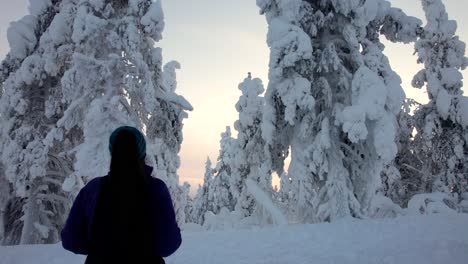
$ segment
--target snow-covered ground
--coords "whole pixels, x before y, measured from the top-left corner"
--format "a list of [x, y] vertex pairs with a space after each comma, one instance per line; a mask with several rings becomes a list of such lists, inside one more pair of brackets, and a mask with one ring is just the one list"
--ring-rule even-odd
[[[168, 264], [198, 264], [263, 263], [273, 264], [277, 263], [350, 264], [438, 264], [442, 263], [459, 264], [468, 264], [468, 214], [448, 215], [415, 216], [399, 218], [395, 220], [368, 220], [362, 221], [351, 219], [331, 224], [303, 225], [287, 226], [254, 230], [203, 232], [184, 232], [183, 236], [184, 240], [183, 245], [176, 254], [166, 260]], [[46, 246], [42, 245], [34, 246], [0, 247], [0, 264], [24, 264], [28, 263], [41, 264], [73, 264], [84, 263], [84, 257], [71, 254], [65, 251], [58, 244]]]

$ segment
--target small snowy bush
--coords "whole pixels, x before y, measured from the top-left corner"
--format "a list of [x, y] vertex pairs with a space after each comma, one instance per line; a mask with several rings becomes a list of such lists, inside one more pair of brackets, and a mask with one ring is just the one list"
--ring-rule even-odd
[[420, 194], [416, 195], [409, 201], [407, 210], [409, 214], [413, 215], [422, 214], [433, 214], [437, 213], [446, 214], [452, 214], [457, 212], [455, 206], [456, 208], [457, 200], [448, 194], [444, 193], [430, 193], [426, 194]]

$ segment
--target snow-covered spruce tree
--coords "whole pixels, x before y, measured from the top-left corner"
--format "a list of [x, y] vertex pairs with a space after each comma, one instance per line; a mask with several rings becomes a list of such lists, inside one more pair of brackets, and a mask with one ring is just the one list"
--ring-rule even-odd
[[[68, 178], [67, 190], [75, 190], [81, 187], [81, 178], [88, 180], [92, 177], [108, 174], [108, 167], [104, 165], [109, 163], [108, 144], [108, 136], [119, 125], [132, 125], [146, 132], [148, 139], [148, 152], [147, 161], [157, 167], [154, 174], [167, 182], [175, 201], [180, 193], [176, 171], [179, 165], [178, 154], [181, 141], [182, 120], [187, 116], [185, 109], [191, 110], [190, 104], [183, 98], [175, 94], [175, 80], [163, 77], [161, 49], [154, 47], [155, 42], [161, 39], [164, 26], [164, 19], [160, 1], [141, 0], [119, 1], [97, 1], [81, 0], [78, 4], [73, 23], [73, 32], [71, 36], [75, 47], [70, 68], [62, 79], [63, 93], [64, 99], [69, 105], [58, 124], [59, 129], [65, 129], [65, 138], [73, 138], [76, 145], [71, 153], [75, 153], [75, 172]], [[175, 65], [168, 67], [168, 76], [175, 76]]]
[[2, 163], [0, 161], [0, 244], [1, 246], [4, 237], [5, 231], [4, 217], [6, 208], [7, 201], [8, 201], [11, 195], [10, 185], [4, 173], [4, 171]]
[[174, 93], [177, 87], [176, 76], [176, 69], [181, 68], [178, 62], [172, 61], [165, 65], [161, 77], [162, 84], [157, 91], [159, 95], [157, 99], [158, 106], [154, 112], [150, 113], [150, 117], [146, 126], [147, 137], [151, 146], [153, 155], [150, 159], [154, 159], [155, 171], [155, 175], [165, 181], [173, 198], [178, 222], [182, 224], [186, 222], [186, 213], [187, 203], [190, 201], [189, 196], [190, 189], [179, 185], [179, 177], [176, 170], [180, 167], [180, 159], [178, 155], [183, 139], [182, 128], [183, 130], [183, 120], [188, 117], [187, 110], [193, 110], [192, 106], [182, 97]]
[[[392, 161], [397, 151], [395, 140], [397, 115], [404, 97], [400, 79], [390, 68], [388, 61], [382, 52], [383, 47], [375, 37], [385, 24], [390, 29], [389, 24], [399, 22], [386, 18], [396, 12], [386, 1], [279, 1], [258, 0], [258, 4], [267, 17], [269, 26], [268, 43], [271, 49], [269, 84], [266, 95], [267, 105], [262, 129], [272, 158], [273, 168], [282, 173], [282, 160], [291, 145], [292, 158], [288, 173], [292, 181], [291, 185], [298, 221], [329, 221], [350, 216], [358, 217], [366, 215], [374, 195], [381, 184], [380, 173], [384, 165]], [[403, 34], [401, 30], [395, 30], [394, 35]]]
[[209, 199], [212, 198], [210, 192], [212, 188], [212, 184], [214, 172], [210, 158], [208, 157], [205, 165], [205, 169], [204, 180], [203, 185], [199, 185], [196, 196], [195, 196], [193, 208], [192, 215], [193, 222], [198, 224], [203, 225], [206, 212], [213, 211], [213, 201]]
[[192, 200], [189, 194], [190, 190], [190, 185], [186, 181], [182, 186], [176, 185], [176, 191], [172, 196], [177, 222], [182, 225], [186, 223], [191, 223], [191, 215], [192, 205]]
[[398, 116], [398, 132], [397, 137], [398, 153], [394, 161], [386, 166], [382, 172], [383, 194], [401, 207], [406, 207], [409, 200], [412, 196], [420, 192], [427, 185], [420, 181], [425, 177], [421, 177], [421, 171], [422, 161], [428, 157], [421, 157], [422, 153], [418, 153], [417, 144], [413, 135], [417, 118], [411, 113], [421, 105], [412, 99], [406, 99]]
[[49, 111], [50, 102], [56, 102], [55, 107], [61, 108], [62, 102], [50, 100], [60, 93], [60, 80], [66, 67], [65, 62], [70, 56], [70, 46], [66, 42], [67, 32], [61, 30], [69, 26], [59, 13], [67, 8], [67, 4], [60, 1], [39, 0], [30, 2], [30, 15], [12, 24], [7, 33], [11, 49], [0, 67], [0, 75], [2, 86], [2, 95], [0, 101], [0, 117], [3, 125], [1, 133], [2, 161], [5, 166], [5, 174], [13, 189], [13, 196], [8, 202], [5, 219], [6, 230], [5, 244], [53, 243], [58, 241], [60, 230], [64, 223], [69, 206], [69, 202], [61, 187], [70, 166], [69, 161], [60, 155], [59, 151], [61, 143], [47, 137], [59, 117]]
[[[284, 169], [284, 160], [288, 155], [288, 151], [292, 140], [295, 136], [295, 129], [306, 114], [313, 115], [315, 101], [312, 95], [311, 87], [312, 63], [312, 44], [310, 38], [300, 26], [298, 22], [302, 1], [290, 1], [260, 0], [256, 2], [262, 11], [266, 15], [269, 26], [267, 41], [271, 51], [269, 77], [270, 81], [265, 96], [266, 102], [261, 130], [266, 143], [265, 150], [271, 161], [272, 169], [282, 176]], [[300, 173], [293, 172], [290, 177], [294, 178], [295, 183], [300, 182], [306, 184], [304, 181], [312, 180], [306, 172]], [[299, 207], [296, 197], [300, 193], [295, 189], [290, 192], [294, 194], [292, 206]], [[299, 161], [296, 152], [293, 153], [292, 163]], [[305, 141], [302, 145], [309, 145], [312, 143]], [[291, 164], [290, 170], [295, 165]]]
[[[174, 94], [173, 83], [163, 81], [161, 67], [161, 50], [153, 47], [154, 41], [160, 39], [163, 26], [160, 2], [143, 1], [32, 1], [33, 7], [37, 15], [27, 17], [13, 27], [8, 37], [17, 44], [2, 65], [2, 78], [7, 80], [2, 88], [4, 92], [2, 97], [5, 107], [16, 108], [17, 115], [25, 116], [40, 124], [43, 129], [34, 146], [30, 143], [26, 153], [35, 150], [37, 162], [29, 166], [24, 162], [24, 168], [37, 167], [48, 165], [47, 172], [53, 179], [47, 179], [47, 187], [43, 183], [27, 184], [20, 177], [16, 177], [18, 187], [29, 188], [30, 192], [21, 195], [30, 196], [38, 192], [60, 205], [69, 202], [60, 195], [52, 196], [53, 192], [61, 192], [62, 179], [68, 175], [63, 188], [75, 194], [89, 177], [107, 174], [106, 162], [108, 162], [107, 145], [108, 134], [118, 125], [129, 124], [142, 128], [160, 107], [158, 99], [167, 105], [175, 104], [179, 107], [180, 102], [187, 106], [186, 101]], [[63, 223], [47, 223], [37, 212], [39, 206], [29, 206], [40, 198], [32, 197], [25, 206], [26, 222], [23, 229], [23, 243], [42, 243], [49, 224], [60, 229]], [[22, 80], [17, 76], [26, 76], [25, 85], [31, 86], [36, 85], [35, 80], [45, 88], [33, 90], [36, 106], [33, 117], [18, 113], [27, 107], [28, 100], [20, 97], [23, 93], [15, 92], [22, 87], [9, 87]], [[16, 129], [14, 139], [10, 140], [3, 153], [5, 158], [15, 158], [19, 155], [9, 155], [9, 150], [16, 153], [15, 146], [22, 146], [27, 143], [18, 143], [20, 131], [30, 132]], [[55, 215], [64, 221], [67, 210], [63, 205]], [[51, 229], [54, 233], [47, 238], [55, 243], [59, 230]], [[22, 73], [6, 79], [12, 69], [16, 69]], [[56, 212], [58, 206], [54, 205], [54, 210], [40, 209], [43, 213]], [[69, 162], [75, 162], [75, 173], [71, 173]], [[4, 108], [1, 113], [7, 113], [8, 108]], [[44, 204], [48, 200], [40, 197]], [[34, 53], [25, 59], [21, 57]], [[22, 68], [17, 67], [19, 60]], [[58, 127], [52, 128], [56, 122]]]
[[380, 13], [379, 11], [375, 20], [371, 21], [370, 24], [373, 28], [373, 32], [370, 34], [374, 35], [374, 40], [377, 41], [375, 29], [380, 29], [380, 33], [388, 40], [395, 43], [403, 43], [408, 44], [416, 41], [421, 33], [422, 29], [421, 27], [422, 21], [415, 17], [409, 16], [400, 9], [391, 6], [390, 2], [385, 0], [378, 0], [374, 3], [379, 6]]
[[212, 207], [212, 213], [216, 214], [220, 213], [221, 209], [226, 208], [229, 212], [234, 211], [237, 200], [235, 200], [232, 192], [230, 186], [233, 175], [233, 168], [237, 167], [239, 159], [239, 155], [243, 155], [242, 154], [236, 140], [232, 136], [230, 127], [228, 125], [225, 132], [221, 134], [220, 149], [215, 170], [215, 175], [212, 181], [211, 188], [209, 189], [208, 200], [211, 201]]
[[263, 211], [250, 193], [246, 186], [246, 180], [251, 179], [261, 189], [272, 197], [271, 172], [269, 160], [265, 152], [265, 141], [262, 137], [261, 130], [261, 126], [264, 104], [264, 98], [259, 96], [265, 91], [261, 80], [257, 78], [252, 79], [250, 72], [249, 76], [238, 86], [242, 93], [236, 105], [236, 109], [239, 114], [239, 119], [235, 122], [234, 127], [238, 131], [237, 144], [240, 149], [237, 159], [237, 167], [233, 168], [230, 180], [230, 187], [233, 198], [236, 202], [235, 209], [239, 212], [241, 217], [251, 217], [260, 224], [266, 223], [268, 216], [262, 215]]
[[413, 86], [417, 88], [426, 87], [430, 102], [416, 110], [415, 117], [420, 121], [416, 123], [417, 134], [415, 139], [422, 164], [418, 177], [424, 177], [421, 181], [425, 183], [423, 192], [451, 192], [462, 193], [468, 191], [468, 149], [466, 140], [468, 120], [466, 113], [468, 113], [468, 99], [462, 95], [463, 77], [460, 71], [468, 66], [468, 60], [465, 56], [465, 44], [456, 35], [457, 23], [450, 19], [441, 0], [421, 0], [427, 21], [421, 36], [415, 46], [418, 57], [418, 62], [424, 64], [424, 69], [417, 74], [413, 81]]
[[23, 210], [25, 198], [17, 197], [13, 191], [11, 182], [7, 179], [3, 169], [0, 162], [0, 245], [16, 245], [20, 243], [21, 236], [23, 224], [21, 218], [23, 215]]
[[[388, 105], [392, 114], [397, 114], [395, 126], [396, 131], [397, 155], [394, 160], [389, 163], [385, 164], [381, 171], [382, 181], [378, 196], [372, 201], [368, 215], [375, 217], [382, 217], [395, 216], [401, 212], [401, 207], [406, 196], [414, 186], [410, 186], [411, 176], [406, 174], [401, 175], [400, 171], [407, 172], [408, 166], [402, 164], [408, 162], [414, 163], [413, 159], [414, 155], [410, 149], [412, 141], [413, 123], [413, 118], [410, 113], [417, 103], [411, 100], [407, 100], [402, 104], [391, 102]], [[418, 19], [407, 15], [399, 9], [391, 7], [387, 1], [380, 1], [380, 11], [374, 20], [372, 20], [367, 28], [367, 40], [362, 43], [365, 62], [377, 71], [389, 88], [389, 92], [398, 93], [389, 96], [390, 100], [403, 99], [398, 94], [401, 89], [401, 79], [390, 67], [388, 60], [383, 54], [385, 46], [381, 43], [381, 35], [385, 36], [388, 40], [394, 42], [406, 43], [415, 42], [421, 31], [421, 26], [422, 22]]]
[[3, 241], [1, 241], [2, 245], [8, 246], [9, 245], [18, 245], [21, 241], [21, 237], [23, 226], [22, 218], [23, 214], [23, 208], [25, 204], [25, 198], [18, 197], [13, 195], [12, 198], [8, 200], [5, 208], [4, 219], [3, 217], [4, 225], [4, 236]]
[[[108, 172], [109, 157], [107, 149], [108, 143], [108, 135], [117, 127], [124, 124], [133, 125], [141, 129], [143, 125], [139, 115], [144, 116], [147, 109], [155, 108], [156, 100], [154, 89], [150, 88], [145, 78], [152, 72], [142, 57], [141, 50], [151, 52], [149, 41], [150, 34], [138, 30], [143, 27], [141, 23], [142, 18], [149, 9], [151, 3], [140, 1], [141, 7], [134, 1], [92, 1], [80, 0], [75, 7], [76, 11], [73, 17], [73, 30], [70, 35], [74, 46], [74, 52], [70, 62], [70, 66], [61, 81], [62, 85], [63, 100], [68, 104], [63, 116], [58, 123], [58, 131], [63, 133], [65, 138], [76, 138], [71, 155], [75, 155], [74, 173], [69, 177], [67, 189], [72, 190], [81, 188], [79, 179], [104, 175]], [[151, 60], [159, 55], [151, 53], [144, 58]], [[141, 100], [147, 92], [146, 101]], [[62, 136], [58, 132], [56, 136]]]
[[192, 216], [193, 216], [194, 206], [194, 199], [190, 194], [191, 185], [187, 182], [184, 182], [182, 186], [181, 186], [183, 197], [186, 200], [180, 204], [184, 205], [185, 204], [184, 210], [185, 222], [180, 221], [183, 223], [195, 223], [195, 222]]
[[291, 205], [293, 194], [291, 186], [292, 182], [292, 180], [287, 174], [287, 172], [283, 172], [283, 174], [279, 176], [280, 180], [280, 183], [279, 190], [276, 191], [276, 199], [277, 203], [285, 214], [288, 219], [292, 220], [296, 214], [295, 210], [296, 208], [295, 207]]

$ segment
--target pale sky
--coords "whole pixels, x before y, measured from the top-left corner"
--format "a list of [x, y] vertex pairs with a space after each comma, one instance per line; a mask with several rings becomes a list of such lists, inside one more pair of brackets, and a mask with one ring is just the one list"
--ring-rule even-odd
[[[195, 109], [185, 122], [184, 133], [184, 141], [180, 155], [182, 164], [179, 173], [181, 182], [188, 181], [192, 186], [192, 192], [196, 191], [197, 185], [203, 182], [204, 166], [207, 155], [215, 162], [218, 154], [220, 135], [228, 124], [231, 128], [238, 115], [234, 106], [240, 95], [238, 85], [251, 71], [254, 77], [260, 77], [267, 86], [269, 50], [266, 44], [267, 25], [264, 17], [260, 15], [254, 0], [163, 0], [166, 27], [163, 35], [164, 39], [159, 43], [163, 49], [164, 61], [177, 60], [182, 64], [182, 68], [178, 73], [178, 92], [191, 102]], [[402, 77], [404, 87], [408, 97], [416, 98], [419, 102], [427, 102], [427, 96], [422, 92], [411, 87], [411, 79], [420, 68], [416, 63], [412, 45], [405, 45], [387, 43], [386, 53], [394, 70]], [[0, 0], [0, 58], [4, 57], [10, 48], [6, 38], [6, 31], [11, 21], [19, 19], [27, 13], [28, 0]], [[468, 2], [463, 0], [444, 0], [450, 17], [458, 21], [458, 34], [463, 41], [468, 41], [468, 17], [465, 13], [468, 8]], [[408, 14], [425, 19], [418, 0], [390, 0], [394, 6], [400, 7]], [[464, 77], [468, 76], [468, 71], [464, 71]]]

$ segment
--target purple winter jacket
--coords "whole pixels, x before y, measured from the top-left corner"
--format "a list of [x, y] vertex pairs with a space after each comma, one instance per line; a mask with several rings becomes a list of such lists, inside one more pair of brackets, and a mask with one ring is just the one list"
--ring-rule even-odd
[[[99, 195], [101, 183], [104, 178], [110, 176], [105, 176], [96, 178], [89, 182], [79, 193], [72, 207], [64, 228], [61, 233], [62, 244], [65, 249], [77, 254], [88, 255], [90, 250], [90, 232], [97, 202]], [[150, 176], [153, 170], [152, 167], [145, 165], [145, 173], [151, 178], [149, 187], [152, 201], [149, 203], [154, 209], [151, 215], [158, 219], [150, 219], [156, 224], [155, 229], [156, 242], [155, 255], [166, 257], [172, 254], [178, 249], [182, 242], [180, 230], [177, 224], [174, 210], [170, 194], [167, 187], [163, 181]]]

